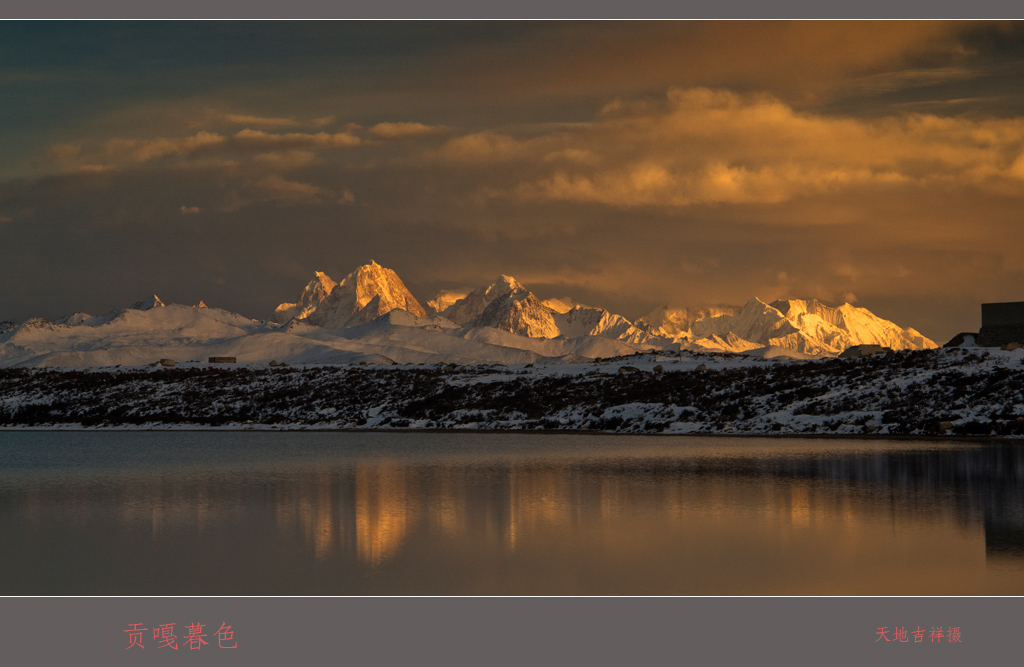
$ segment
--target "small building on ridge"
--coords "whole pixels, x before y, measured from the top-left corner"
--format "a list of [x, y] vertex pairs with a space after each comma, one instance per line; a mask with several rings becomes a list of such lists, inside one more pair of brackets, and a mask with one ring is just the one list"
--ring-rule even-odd
[[977, 345], [985, 347], [993, 347], [1002, 346], [1012, 342], [1024, 343], [1024, 301], [1018, 302], [986, 303], [982, 304], [982, 325], [977, 338]]

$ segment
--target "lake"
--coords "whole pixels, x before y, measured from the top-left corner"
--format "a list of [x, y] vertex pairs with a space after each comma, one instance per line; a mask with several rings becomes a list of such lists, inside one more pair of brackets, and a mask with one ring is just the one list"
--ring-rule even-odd
[[0, 595], [1024, 595], [1024, 456], [1014, 443], [500, 433], [268, 432], [0, 432]]

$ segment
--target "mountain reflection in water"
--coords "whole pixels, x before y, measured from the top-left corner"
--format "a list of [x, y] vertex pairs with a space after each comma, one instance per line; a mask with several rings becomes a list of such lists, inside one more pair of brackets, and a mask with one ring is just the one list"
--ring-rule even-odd
[[0, 442], [0, 594], [1024, 594], [1024, 458], [1015, 444], [999, 444], [505, 434], [348, 433], [4, 433]]

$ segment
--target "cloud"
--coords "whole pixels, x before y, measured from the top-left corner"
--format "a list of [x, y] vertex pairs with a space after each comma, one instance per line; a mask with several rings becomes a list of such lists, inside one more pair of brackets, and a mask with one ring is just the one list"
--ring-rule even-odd
[[432, 126], [416, 122], [383, 122], [375, 125], [368, 129], [369, 133], [375, 137], [383, 139], [395, 139], [428, 136], [446, 132], [448, 128], [441, 126]]
[[189, 215], [198, 214], [202, 210], [197, 206], [187, 206], [183, 205], [179, 208], [182, 215]]
[[844, 87], [847, 93], [853, 92], [868, 93], [886, 93], [916, 87], [933, 86], [938, 84], [965, 80], [976, 77], [978, 73], [964, 66], [948, 66], [950, 67], [916, 68], [877, 73], [860, 77], [855, 77], [844, 83]]
[[148, 140], [122, 139], [111, 139], [106, 143], [105, 150], [107, 156], [116, 159], [122, 159], [126, 158], [137, 163], [147, 162], [156, 159], [169, 156], [181, 156], [190, 155], [200, 150], [215, 147], [223, 146], [227, 141], [224, 136], [206, 131], [201, 131], [189, 137], [177, 138], [159, 138]]
[[590, 202], [622, 207], [643, 206], [683, 207], [702, 204], [777, 203], [812, 194], [864, 188], [918, 187], [940, 184], [951, 187], [974, 186], [1005, 194], [1022, 193], [1013, 183], [1024, 176], [1024, 119], [976, 119], [919, 114], [863, 119], [799, 112], [772, 96], [700, 88], [670, 90], [662, 104], [619, 102], [605, 107], [598, 121], [587, 127], [522, 141], [490, 132], [451, 139], [439, 153], [445, 160], [514, 161], [561, 143], [569, 145], [546, 154], [542, 161], [555, 169], [546, 176], [523, 181], [513, 187], [492, 184], [491, 192], [528, 201]]
[[255, 184], [255, 190], [264, 200], [294, 203], [317, 203], [328, 193], [321, 187], [311, 184], [288, 180], [276, 175], [269, 175]]
[[63, 163], [70, 162], [80, 154], [82, 149], [81, 145], [77, 144], [64, 143], [51, 146], [46, 153], [48, 158], [53, 161], [59, 163]]
[[111, 138], [100, 145], [60, 144], [49, 146], [46, 157], [62, 171], [87, 171], [92, 172], [131, 168], [152, 163], [173, 161], [177, 166], [196, 169], [233, 168], [248, 160], [264, 169], [287, 170], [312, 164], [316, 159], [316, 150], [358, 146], [362, 141], [349, 130], [338, 133], [272, 133], [247, 128], [230, 137], [204, 130], [185, 137], [160, 137], [149, 139]]
[[260, 153], [254, 156], [252, 160], [255, 164], [279, 171], [286, 171], [307, 166], [316, 162], [317, 158], [316, 153], [306, 150], [290, 150], [285, 152], [272, 152]]
[[114, 170], [115, 169], [114, 165], [106, 164], [82, 164], [72, 170], [81, 173], [100, 173]]
[[338, 133], [269, 133], [258, 130], [244, 129], [234, 135], [233, 140], [239, 145], [259, 148], [272, 147], [316, 147], [323, 148], [352, 147], [361, 144], [360, 138], [349, 131]]
[[485, 131], [449, 139], [435, 154], [443, 161], [454, 162], [477, 162], [504, 161], [523, 156], [526, 152], [527, 146], [523, 143], [510, 136], [492, 131]]
[[1008, 174], [1018, 179], [1024, 180], [1024, 153], [1021, 153], [1021, 155], [1017, 157], [1007, 170]]
[[271, 126], [275, 127], [280, 126], [294, 126], [300, 124], [292, 118], [277, 118], [238, 114], [226, 114], [224, 117], [226, 121], [233, 124]]
[[574, 148], [567, 148], [549, 153], [543, 157], [544, 162], [564, 162], [584, 164], [594, 164], [600, 161], [600, 157], [592, 151]]
[[553, 200], [600, 203], [615, 206], [665, 206], [684, 207], [698, 204], [721, 203], [741, 204], [750, 203], [772, 204], [781, 202], [803, 193], [854, 185], [899, 183], [905, 178], [890, 172], [876, 173], [869, 170], [834, 169], [830, 171], [819, 171], [789, 164], [778, 168], [768, 167], [753, 170], [743, 166], [731, 166], [721, 162], [712, 162], [696, 170], [676, 174], [660, 164], [641, 162], [618, 169], [601, 172], [592, 177], [571, 176], [564, 172], [558, 172], [550, 178], [519, 186], [515, 194], [525, 200]]

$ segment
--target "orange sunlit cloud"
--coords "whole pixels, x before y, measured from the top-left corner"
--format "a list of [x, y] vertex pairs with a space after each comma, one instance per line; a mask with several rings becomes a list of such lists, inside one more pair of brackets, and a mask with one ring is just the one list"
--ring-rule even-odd
[[432, 126], [417, 122], [383, 122], [375, 125], [369, 128], [369, 133], [375, 137], [383, 139], [394, 139], [427, 136], [442, 133], [448, 131], [448, 128], [441, 126]]

